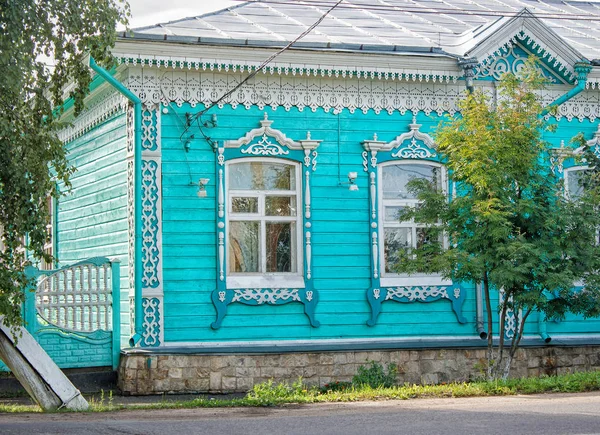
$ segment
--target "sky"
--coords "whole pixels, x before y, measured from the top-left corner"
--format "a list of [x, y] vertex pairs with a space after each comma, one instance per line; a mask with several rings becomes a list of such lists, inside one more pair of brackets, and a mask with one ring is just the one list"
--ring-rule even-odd
[[132, 18], [128, 27], [133, 28], [151, 25], [170, 21], [186, 17], [195, 16], [240, 4], [240, 1], [217, 0], [129, 0], [132, 12]]

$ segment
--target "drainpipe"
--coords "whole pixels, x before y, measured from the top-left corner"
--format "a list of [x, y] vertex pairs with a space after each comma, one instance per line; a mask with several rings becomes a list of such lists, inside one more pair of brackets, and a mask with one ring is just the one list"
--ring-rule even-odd
[[134, 260], [134, 314], [135, 322], [134, 333], [129, 340], [129, 344], [132, 348], [139, 342], [142, 337], [142, 269], [141, 265], [142, 241], [142, 229], [141, 211], [142, 207], [141, 194], [141, 121], [142, 115], [141, 104], [141, 100], [126, 87], [112, 76], [108, 71], [97, 65], [94, 59], [90, 57], [89, 61], [89, 65], [97, 74], [103, 78], [119, 92], [134, 104], [134, 212], [135, 225]]
[[547, 115], [554, 106], [559, 106], [572, 98], [580, 93], [585, 89], [587, 81], [587, 75], [591, 72], [592, 68], [590, 62], [586, 61], [582, 61], [575, 64], [574, 69], [577, 75], [577, 82], [576, 86], [565, 94], [561, 96], [544, 108], [541, 114], [543, 116]]
[[545, 343], [550, 343], [552, 339], [547, 332], [546, 321], [545, 321], [543, 313], [542, 314], [541, 312], [537, 314], [539, 315], [538, 322], [538, 332], [540, 336]]
[[484, 323], [482, 289], [482, 284], [477, 282], [476, 287], [476, 326], [478, 335], [482, 339], [487, 339], [487, 333], [484, 328]]
[[463, 58], [458, 61], [458, 65], [463, 69], [466, 85], [467, 91], [470, 95], [474, 90], [474, 77], [475, 73], [474, 69], [478, 64], [477, 58]]

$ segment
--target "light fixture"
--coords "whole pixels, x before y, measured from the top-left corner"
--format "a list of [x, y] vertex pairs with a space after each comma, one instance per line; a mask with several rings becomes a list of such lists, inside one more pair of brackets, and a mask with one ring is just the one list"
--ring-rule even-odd
[[200, 178], [198, 182], [198, 188], [197, 195], [199, 198], [203, 198], [207, 197], [206, 185], [209, 183], [210, 179], [206, 178]]
[[358, 185], [354, 183], [357, 178], [358, 174], [357, 172], [349, 172], [348, 175], [349, 190], [352, 191], [358, 191], [359, 189]]

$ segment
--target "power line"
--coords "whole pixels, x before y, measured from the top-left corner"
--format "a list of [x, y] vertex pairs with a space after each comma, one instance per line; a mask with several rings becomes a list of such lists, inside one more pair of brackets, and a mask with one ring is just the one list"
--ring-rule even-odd
[[[405, 6], [380, 5], [356, 2], [340, 5], [337, 9], [344, 9], [355, 10], [358, 8], [369, 11], [380, 12], [400, 12], [416, 14], [423, 14], [467, 15], [483, 17], [507, 17], [507, 18], [519, 16], [521, 10], [484, 10], [431, 7], [424, 8]], [[598, 2], [599, 13], [595, 15], [591, 13], [586, 14], [556, 13], [536, 11], [533, 17], [523, 16], [524, 19], [532, 18], [558, 20], [589, 21], [599, 22], [600, 18], [600, 2]], [[260, 3], [270, 5], [280, 5], [296, 7], [304, 6], [325, 7], [331, 7], [332, 1], [325, 0], [232, 0], [232, 1], [248, 3]]]
[[[180, 140], [189, 129], [194, 121], [198, 121], [201, 116], [209, 110], [231, 95], [242, 86], [261, 71], [272, 61], [281, 54], [290, 48], [294, 44], [307, 35], [315, 28], [337, 7], [345, 0], [339, 0], [314, 23], [296, 38], [284, 47], [264, 61], [264, 62], [237, 85], [223, 95], [208, 107], [198, 112], [188, 119], [186, 128], [180, 137]], [[199, 122], [198, 125], [204, 137], [207, 138], [202, 129]]]

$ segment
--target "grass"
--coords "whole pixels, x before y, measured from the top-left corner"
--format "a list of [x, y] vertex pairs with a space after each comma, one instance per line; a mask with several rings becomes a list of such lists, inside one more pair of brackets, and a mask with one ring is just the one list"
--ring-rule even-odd
[[[345, 384], [343, 388], [338, 388], [339, 383], [333, 384], [330, 389], [305, 386], [301, 379], [291, 384], [268, 382], [256, 385], [245, 397], [237, 399], [212, 399], [201, 396], [192, 400], [175, 402], [164, 400], [155, 403], [128, 405], [115, 404], [112, 392], [107, 395], [103, 393], [98, 399], [90, 400], [90, 412], [103, 412], [125, 410], [144, 410], [165, 409], [278, 406], [289, 404], [303, 404], [333, 402], [349, 402], [373, 400], [402, 400], [424, 398], [502, 396], [521, 394], [568, 393], [596, 391], [600, 390], [600, 371], [569, 374], [558, 376], [547, 376], [536, 378], [511, 379], [506, 381], [485, 382], [453, 383], [438, 385], [409, 385], [386, 387], [374, 387], [364, 384]], [[40, 408], [35, 405], [0, 404], [0, 413], [41, 412]]]

